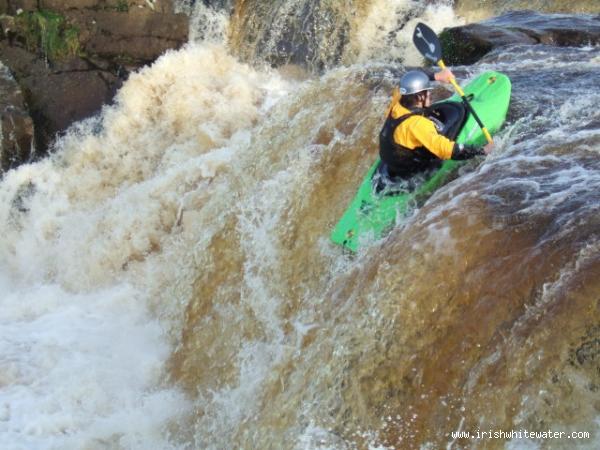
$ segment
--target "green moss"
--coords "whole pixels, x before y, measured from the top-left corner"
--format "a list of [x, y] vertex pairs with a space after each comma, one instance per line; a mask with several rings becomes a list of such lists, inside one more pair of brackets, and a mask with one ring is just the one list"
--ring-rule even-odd
[[466, 45], [470, 45], [467, 43], [457, 41], [452, 34], [445, 30], [440, 33], [439, 38], [442, 45], [442, 53], [444, 60], [445, 64], [453, 65], [459, 63], [460, 56], [466, 49], [462, 48]]
[[127, 0], [118, 0], [116, 8], [117, 11], [122, 12], [128, 12], [129, 10], [129, 4]]
[[26, 46], [30, 51], [42, 51], [45, 57], [51, 60], [59, 59], [78, 54], [80, 50], [79, 37], [79, 29], [69, 24], [63, 16], [54, 12], [45, 10], [41, 10], [30, 12], [24, 12], [16, 16], [16, 22]]
[[452, 31], [444, 30], [439, 36], [439, 40], [441, 44], [443, 58], [446, 65], [455, 65], [472, 64], [476, 62], [487, 53], [491, 50], [491, 44], [477, 39], [473, 39], [454, 34]]

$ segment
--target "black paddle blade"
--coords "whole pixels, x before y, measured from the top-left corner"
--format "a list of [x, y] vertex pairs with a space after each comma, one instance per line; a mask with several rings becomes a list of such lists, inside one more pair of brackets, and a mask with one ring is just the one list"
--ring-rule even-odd
[[440, 61], [442, 55], [440, 42], [434, 31], [426, 25], [422, 23], [418, 23], [415, 28], [413, 35], [413, 42], [421, 54], [426, 58], [434, 63]]

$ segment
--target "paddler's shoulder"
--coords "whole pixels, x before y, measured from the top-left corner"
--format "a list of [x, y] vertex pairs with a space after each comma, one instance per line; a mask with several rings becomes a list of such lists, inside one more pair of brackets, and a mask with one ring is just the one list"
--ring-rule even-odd
[[395, 103], [392, 108], [391, 114], [392, 118], [396, 119], [407, 114], [410, 114], [411, 112], [410, 110], [403, 106], [399, 103]]
[[[405, 115], [413, 113], [411, 110], [403, 106], [399, 102], [393, 106], [391, 113], [392, 118], [397, 119]], [[421, 113], [417, 113], [405, 119], [402, 123], [405, 124], [409, 124], [415, 125], [420, 122], [430, 122], [430, 120]]]

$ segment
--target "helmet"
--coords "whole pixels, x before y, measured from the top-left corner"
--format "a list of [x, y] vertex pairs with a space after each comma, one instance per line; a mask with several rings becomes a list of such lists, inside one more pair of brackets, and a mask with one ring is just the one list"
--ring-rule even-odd
[[411, 70], [403, 75], [400, 81], [400, 94], [405, 95], [415, 94], [422, 91], [434, 89], [433, 88], [430, 83], [429, 78], [425, 73], [419, 70]]

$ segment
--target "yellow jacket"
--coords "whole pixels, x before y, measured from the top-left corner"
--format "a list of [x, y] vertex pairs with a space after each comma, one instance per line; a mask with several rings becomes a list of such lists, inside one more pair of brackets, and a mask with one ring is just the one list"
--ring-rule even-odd
[[[438, 133], [434, 123], [426, 117], [418, 115], [414, 115], [401, 122], [394, 131], [393, 138], [396, 143], [408, 149], [414, 149], [420, 147], [424, 147], [440, 159], [445, 160], [451, 159], [454, 143], [444, 136]], [[395, 98], [387, 109], [386, 118], [391, 113], [391, 117], [395, 119], [412, 112], [400, 104]]]

